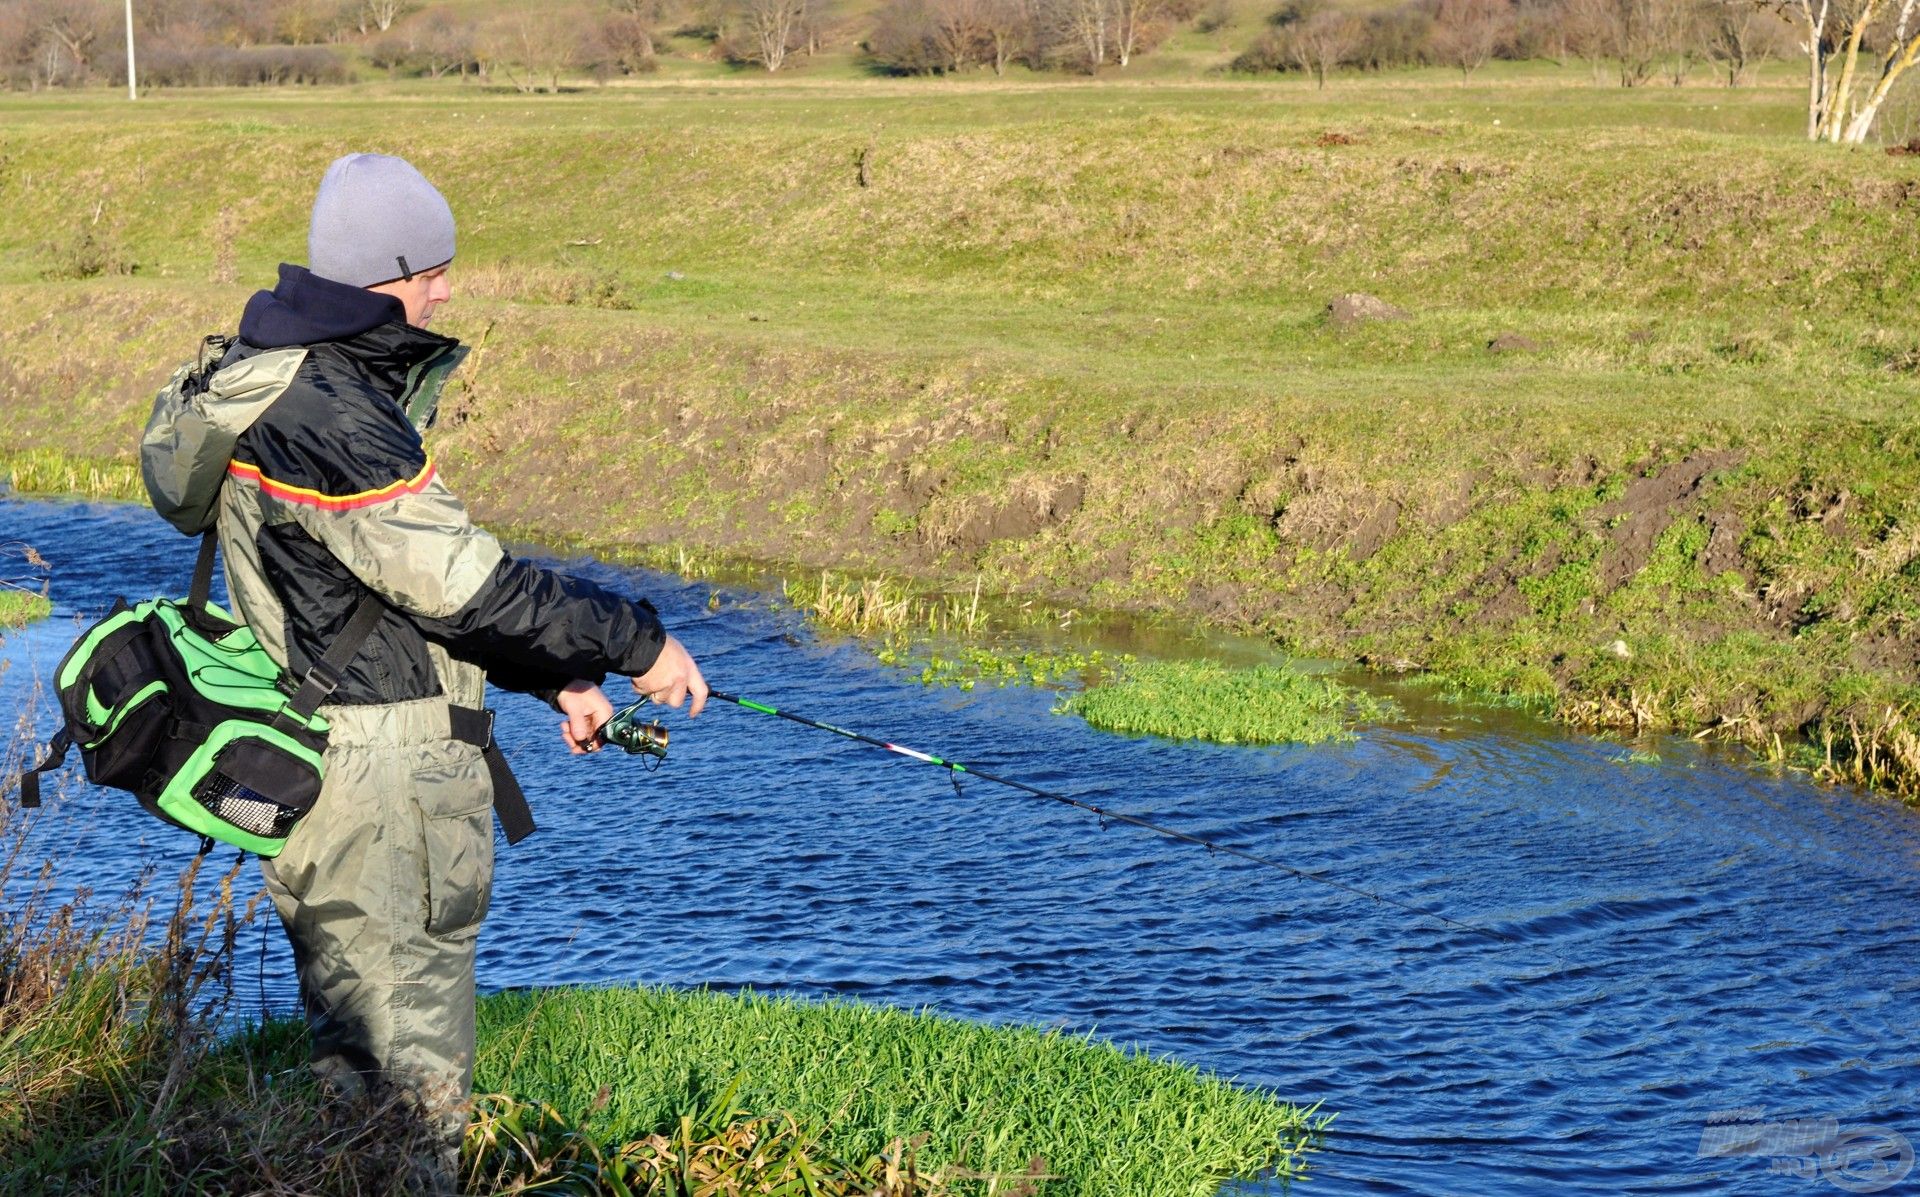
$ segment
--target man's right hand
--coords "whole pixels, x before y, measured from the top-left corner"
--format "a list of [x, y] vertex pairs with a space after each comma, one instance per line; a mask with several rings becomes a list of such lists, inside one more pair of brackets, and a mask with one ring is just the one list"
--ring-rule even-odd
[[632, 679], [633, 689], [655, 702], [677, 708], [684, 704], [690, 694], [693, 701], [688, 713], [691, 718], [701, 713], [709, 693], [709, 688], [700, 670], [684, 647], [675, 637], [668, 635], [657, 659], [645, 674]]

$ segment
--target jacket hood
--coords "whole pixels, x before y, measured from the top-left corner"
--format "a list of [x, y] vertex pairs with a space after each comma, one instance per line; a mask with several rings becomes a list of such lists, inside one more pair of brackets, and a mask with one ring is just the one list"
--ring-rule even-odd
[[208, 529], [214, 520], [215, 506], [237, 438], [284, 392], [309, 351], [299, 346], [249, 353], [237, 352], [226, 337], [211, 337], [206, 340], [198, 361], [184, 364], [158, 394], [140, 446], [143, 479], [156, 512], [181, 531], [192, 535]]
[[391, 322], [406, 323], [406, 310], [397, 298], [323, 278], [298, 265], [282, 264], [279, 268], [279, 282], [272, 291], [258, 291], [246, 304], [238, 331], [241, 339], [253, 346], [264, 349], [309, 345], [352, 338]]

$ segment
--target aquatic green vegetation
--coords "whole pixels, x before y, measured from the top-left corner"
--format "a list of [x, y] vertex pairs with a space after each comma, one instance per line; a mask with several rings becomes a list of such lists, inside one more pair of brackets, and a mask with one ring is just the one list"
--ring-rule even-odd
[[804, 612], [815, 626], [858, 635], [913, 631], [929, 633], [974, 634], [986, 627], [989, 613], [982, 606], [981, 582], [977, 577], [970, 595], [932, 593], [903, 580], [885, 577], [855, 578], [832, 571], [822, 571], [816, 584], [782, 580], [782, 596], [789, 605]]
[[[951, 1018], [845, 1001], [820, 1002], [756, 994], [638, 988], [505, 992], [482, 1001], [477, 1084], [574, 1111], [595, 1107], [595, 1127], [617, 1139], [670, 1123], [675, 1111], [732, 1089], [743, 1108], [785, 1111], [819, 1132], [818, 1149], [840, 1159], [867, 1159], [903, 1137], [917, 1141], [920, 1165], [1010, 1178], [1040, 1171], [1039, 1193], [1210, 1194], [1221, 1180], [1273, 1167], [1290, 1176], [1299, 1171], [1327, 1118], [1173, 1061], [1128, 1051], [1090, 1037], [1019, 1027], [991, 1027]], [[960, 1187], [966, 1193], [1006, 1192], [1007, 1181], [976, 1180]]]
[[130, 458], [97, 458], [77, 456], [53, 449], [36, 448], [16, 451], [0, 458], [0, 468], [5, 471], [10, 489], [17, 494], [65, 496], [96, 499], [145, 501], [145, 492], [137, 463]]
[[1382, 701], [1330, 679], [1276, 664], [1237, 669], [1206, 661], [1135, 662], [1109, 682], [1066, 697], [1056, 709], [1077, 714], [1093, 726], [1112, 731], [1233, 744], [1314, 743], [1353, 739], [1352, 722], [1379, 718], [1386, 712]]
[[978, 684], [1044, 686], [1091, 685], [1136, 662], [1132, 654], [1109, 654], [1101, 651], [1000, 649], [977, 645], [964, 645], [942, 651], [932, 640], [910, 638], [896, 633], [888, 636], [874, 654], [881, 663], [911, 672], [918, 668], [917, 680], [924, 685], [950, 686], [970, 691]]
[[51, 615], [51, 603], [44, 595], [0, 585], [0, 629], [17, 628]]

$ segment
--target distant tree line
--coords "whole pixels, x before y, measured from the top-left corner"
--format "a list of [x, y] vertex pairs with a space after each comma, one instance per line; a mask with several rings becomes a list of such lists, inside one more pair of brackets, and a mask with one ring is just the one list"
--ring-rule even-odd
[[1467, 77], [1491, 60], [1584, 60], [1597, 78], [1611, 77], [1627, 88], [1658, 80], [1680, 86], [1703, 66], [1711, 65], [1730, 86], [1744, 82], [1758, 63], [1791, 50], [1791, 30], [1776, 10], [1755, 0], [1408, 0], [1395, 7], [1356, 13], [1329, 0], [1285, 0], [1269, 19], [1269, 28], [1232, 65], [1240, 71], [1302, 71], [1322, 83], [1336, 69], [1380, 70], [1419, 65], [1447, 65]]
[[[563, 79], [607, 79], [653, 71], [661, 43], [740, 65], [778, 72], [829, 47], [855, 47], [871, 70], [897, 74], [947, 74], [984, 68], [1002, 75], [1010, 66], [1086, 73], [1125, 68], [1184, 25], [1215, 33], [1233, 23], [1232, 0], [883, 0], [866, 18], [852, 19], [832, 0], [566, 0], [475, 8], [404, 0], [134, 0], [140, 81], [149, 86], [343, 83], [368, 67], [395, 76], [473, 79], [530, 92], [559, 90]], [[1838, 142], [1862, 142], [1897, 83], [1920, 58], [1920, 0], [1388, 0], [1283, 0], [1230, 69], [1242, 72], [1302, 72], [1323, 86], [1334, 73], [1446, 65], [1466, 79], [1492, 59], [1585, 61], [1596, 78], [1631, 87], [1657, 82], [1679, 86], [1704, 69], [1737, 86], [1765, 59], [1798, 54], [1807, 66], [1808, 137]], [[0, 0], [0, 77], [10, 89], [37, 89], [125, 81], [123, 0]]]

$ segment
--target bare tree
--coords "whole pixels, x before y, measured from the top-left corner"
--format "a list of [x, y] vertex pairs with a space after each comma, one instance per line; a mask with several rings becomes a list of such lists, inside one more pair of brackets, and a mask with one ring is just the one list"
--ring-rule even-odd
[[1319, 88], [1324, 89], [1329, 72], [1345, 61], [1359, 46], [1364, 29], [1357, 19], [1343, 12], [1326, 7], [1289, 26], [1285, 31], [1289, 53], [1302, 70], [1311, 71]]
[[1170, 0], [1112, 0], [1114, 15], [1114, 48], [1118, 66], [1126, 67], [1134, 55], [1146, 49], [1161, 36], [1170, 6]]
[[1704, 14], [1700, 0], [1651, 0], [1648, 6], [1649, 31], [1655, 53], [1664, 66], [1664, 71], [1670, 84], [1676, 87], [1683, 86], [1705, 44]]
[[974, 61], [985, 38], [985, 0], [929, 0], [926, 10], [930, 39], [939, 56], [940, 69], [950, 73], [957, 72]]
[[[1792, 21], [1808, 61], [1808, 139], [1848, 144], [1864, 144], [1882, 107], [1897, 81], [1920, 60], [1920, 0], [1776, 0], [1780, 11]], [[1856, 98], [1856, 89], [1864, 83], [1861, 67], [1864, 50], [1870, 72], [1877, 58], [1878, 72], [1863, 98]]]
[[84, 79], [91, 73], [91, 56], [94, 45], [108, 29], [107, 14], [103, 6], [95, 0], [43, 0], [38, 9], [38, 26], [52, 47], [57, 47], [56, 57], [63, 56], [78, 79]]
[[1567, 51], [1587, 62], [1595, 84], [1601, 84], [1613, 42], [1611, 8], [1612, 0], [1559, 0], [1557, 22]]
[[1701, 34], [1707, 56], [1726, 70], [1728, 87], [1737, 87], [1747, 78], [1752, 67], [1772, 55], [1779, 41], [1780, 28], [1778, 16], [1751, 0], [1702, 0], [1700, 12]]
[[1115, 16], [1111, 0], [1044, 0], [1040, 11], [1045, 39], [1059, 60], [1088, 73], [1094, 73], [1108, 60], [1115, 29]]
[[982, 10], [982, 26], [987, 45], [987, 56], [996, 76], [1004, 75], [1007, 65], [1018, 55], [1032, 45], [1035, 17], [1032, 0], [986, 0]]
[[608, 64], [625, 74], [645, 73], [657, 69], [656, 48], [652, 29], [643, 13], [631, 8], [617, 8], [602, 19], [594, 33], [595, 43]]
[[405, 0], [359, 0], [356, 15], [358, 26], [363, 34], [375, 29], [383, 33], [389, 31], [397, 18], [412, 10], [413, 6]]
[[1635, 87], [1650, 79], [1660, 51], [1655, 6], [1661, 0], [1565, 0], [1563, 5], [1570, 48], [1594, 65], [1597, 77], [1600, 63], [1609, 60], [1617, 67], [1620, 86]]
[[723, 40], [731, 58], [764, 66], [768, 72], [780, 71], [790, 53], [806, 44], [808, 0], [728, 0], [723, 21]]
[[[1853, 106], [1843, 133], [1836, 119], [1832, 140], [1853, 144], [1864, 143], [1880, 110], [1898, 79], [1920, 59], [1920, 0], [1887, 0], [1882, 15], [1889, 24], [1879, 62], [1879, 75], [1869, 89], [1866, 99]], [[1860, 38], [1854, 37], [1849, 44], [1849, 56], [1859, 51]], [[1851, 104], [1851, 92], [1840, 92], [1841, 101]], [[1849, 59], [1848, 78], [1853, 64]]]
[[1484, 65], [1512, 26], [1513, 14], [1508, 0], [1440, 0], [1434, 16], [1431, 44], [1435, 53], [1442, 62], [1461, 70], [1464, 84], [1473, 71]]
[[559, 92], [559, 75], [577, 64], [581, 43], [571, 23], [552, 20], [548, 14], [524, 10], [507, 10], [485, 24], [474, 41], [474, 54], [485, 74], [497, 69], [517, 90], [530, 94], [541, 90], [540, 78], [545, 76], [549, 92]]

